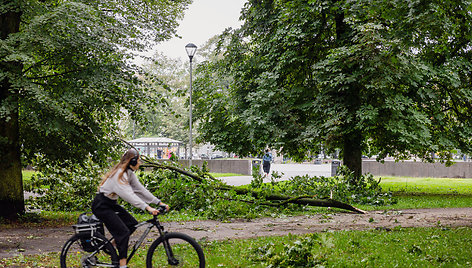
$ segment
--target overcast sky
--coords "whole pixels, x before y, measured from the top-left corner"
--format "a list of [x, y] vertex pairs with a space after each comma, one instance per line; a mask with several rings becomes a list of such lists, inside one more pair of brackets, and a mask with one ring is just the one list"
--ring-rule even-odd
[[[185, 49], [185, 45], [189, 43], [194, 43], [197, 47], [201, 47], [208, 39], [215, 35], [220, 33], [228, 27], [238, 28], [241, 24], [239, 20], [240, 12], [246, 0], [195, 0], [185, 12], [185, 16], [177, 30], [178, 35], [182, 37], [181, 39], [175, 38], [158, 45], [152, 53], [153, 54], [157, 51], [163, 52], [166, 56], [174, 58], [188, 59]], [[197, 53], [195, 57], [198, 57], [198, 48]]]

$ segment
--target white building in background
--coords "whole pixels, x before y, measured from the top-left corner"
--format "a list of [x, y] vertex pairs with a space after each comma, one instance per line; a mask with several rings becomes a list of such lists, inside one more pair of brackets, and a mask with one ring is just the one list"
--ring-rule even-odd
[[161, 159], [168, 159], [172, 153], [176, 155], [179, 159], [185, 156], [185, 147], [183, 142], [163, 137], [147, 137], [145, 138], [140, 138], [128, 141], [133, 146], [140, 151], [140, 154]]
[[195, 159], [211, 159], [224, 158], [231, 157], [228, 153], [217, 150], [215, 150], [215, 146], [211, 144], [207, 143], [208, 144], [200, 144], [197, 150], [197, 153], [193, 155]]

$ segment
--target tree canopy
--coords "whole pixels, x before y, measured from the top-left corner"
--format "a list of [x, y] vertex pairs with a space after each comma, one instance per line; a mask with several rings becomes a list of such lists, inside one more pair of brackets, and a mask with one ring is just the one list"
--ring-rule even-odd
[[301, 160], [309, 152], [318, 152], [321, 146], [329, 150], [340, 149], [344, 164], [359, 175], [361, 171], [361, 154], [376, 154], [379, 160], [391, 155], [399, 160], [416, 156], [432, 162], [434, 156], [445, 161], [451, 160], [451, 152], [456, 149], [471, 153], [472, 124], [470, 118], [472, 114], [471, 74], [472, 7], [470, 1], [436, 1], [346, 0], [332, 1], [310, 0], [249, 0], [241, 12], [243, 23], [240, 29], [225, 31], [219, 53], [224, 57], [201, 64], [195, 87], [199, 97], [201, 122], [199, 131], [204, 139], [225, 149], [243, 155], [260, 152], [267, 146]]
[[55, 164], [66, 164], [68, 160], [79, 162], [91, 156], [104, 159], [120, 134], [116, 125], [123, 112], [127, 112], [138, 119], [142, 107], [157, 101], [149, 96], [149, 91], [140, 78], [142, 70], [133, 64], [133, 53], [176, 35], [176, 28], [183, 12], [191, 0], [162, 0], [112, 1], [94, 0], [68, 1], [48, 0], [44, 1], [16, 0], [0, 2], [0, 149], [0, 202], [5, 208], [0, 216], [10, 216], [22, 211], [23, 194], [21, 184], [21, 158], [24, 164], [39, 155]]

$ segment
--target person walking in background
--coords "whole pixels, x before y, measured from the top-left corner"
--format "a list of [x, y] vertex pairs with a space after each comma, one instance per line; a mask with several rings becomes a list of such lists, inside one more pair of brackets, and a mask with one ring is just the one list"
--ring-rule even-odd
[[269, 149], [266, 149], [265, 153], [263, 157], [263, 171], [264, 171], [266, 178], [269, 175], [271, 162], [272, 162], [272, 155]]

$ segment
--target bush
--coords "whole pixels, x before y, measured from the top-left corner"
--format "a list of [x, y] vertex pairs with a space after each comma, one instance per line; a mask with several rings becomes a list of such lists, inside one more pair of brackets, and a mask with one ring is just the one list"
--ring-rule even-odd
[[391, 192], [383, 192], [380, 184], [380, 180], [376, 181], [371, 174], [364, 175], [359, 178], [355, 178], [354, 173], [349, 170], [346, 166], [341, 166], [337, 176], [333, 177], [322, 177], [296, 176], [285, 182], [281, 182], [278, 188], [281, 194], [293, 196], [302, 195], [311, 195], [321, 199], [326, 198], [331, 198], [339, 201], [353, 204], [372, 205], [384, 205], [397, 203]]
[[98, 184], [101, 180], [101, 175], [104, 169], [90, 160], [82, 165], [69, 163], [61, 167], [54, 165], [45, 165], [40, 172], [33, 174], [30, 181], [24, 185], [26, 191], [30, 191], [36, 195], [26, 200], [26, 204], [29, 209], [39, 209], [53, 211], [91, 211], [90, 205], [97, 191]]
[[[279, 207], [268, 207], [264, 205], [265, 197], [270, 194], [275, 194], [295, 197], [309, 195], [319, 199], [331, 197], [336, 200], [348, 203], [383, 205], [395, 202], [390, 193], [383, 193], [379, 184], [371, 175], [362, 176], [355, 184], [352, 173], [345, 169], [341, 169], [340, 175], [332, 178], [299, 176], [292, 178], [288, 181], [276, 182], [277, 173], [271, 183], [262, 183], [261, 175], [256, 175], [251, 184], [244, 186], [253, 192], [244, 195], [238, 194], [233, 190], [220, 190], [221, 182], [210, 179], [206, 165], [200, 169], [194, 165], [191, 169], [192, 173], [197, 174], [202, 178], [206, 178], [201, 181], [195, 180], [187, 176], [168, 169], [155, 169], [151, 171], [138, 171], [137, 175], [145, 187], [164, 202], [170, 205], [172, 210], [184, 212], [189, 215], [200, 216], [211, 219], [224, 220], [232, 218], [251, 218], [284, 214], [292, 214], [296, 211], [302, 211], [306, 208], [299, 205], [289, 204]], [[91, 202], [96, 192], [101, 176], [106, 170], [90, 161], [81, 165], [68, 164], [68, 168], [53, 166], [48, 166], [39, 173], [33, 176], [30, 182], [25, 185], [26, 189], [40, 195], [26, 201], [29, 207], [55, 211], [89, 211]], [[139, 209], [135, 208], [125, 202], [120, 201], [126, 208], [137, 213], [144, 213]], [[181, 169], [185, 169], [175, 162], [167, 163]]]

